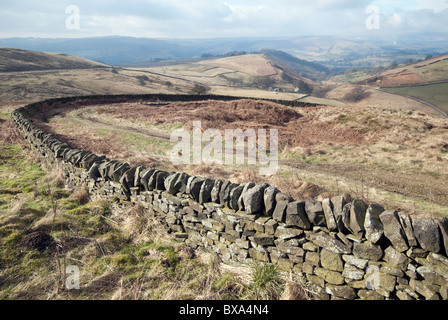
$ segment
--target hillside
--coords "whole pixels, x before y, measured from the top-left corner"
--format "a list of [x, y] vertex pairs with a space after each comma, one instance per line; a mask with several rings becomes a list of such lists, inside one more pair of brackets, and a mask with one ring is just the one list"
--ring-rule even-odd
[[107, 67], [106, 65], [82, 58], [60, 53], [47, 53], [25, 50], [9, 48], [0, 48], [0, 72], [23, 71], [41, 70], [64, 69], [83, 69]]
[[264, 54], [268, 59], [285, 71], [288, 75], [297, 77], [308, 78], [317, 81], [322, 80], [330, 74], [330, 70], [326, 67], [317, 63], [311, 62], [297, 58], [285, 52], [277, 50], [268, 49], [264, 49], [259, 52]]
[[215, 66], [227, 69], [241, 72], [246, 73], [253, 76], [274, 76], [278, 74], [278, 70], [273, 66], [271, 62], [262, 55], [255, 54], [253, 55], [243, 55], [231, 57], [209, 60], [198, 62], [198, 64], [203, 65]]
[[181, 65], [169, 66], [147, 69], [194, 81], [198, 81], [211, 86], [221, 86], [244, 87], [251, 86], [255, 84], [257, 78], [261, 77], [270, 78], [274, 81], [275, 80], [281, 81], [280, 75], [281, 71], [277, 68], [273, 66], [272, 62], [262, 55], [258, 54], [248, 54], [222, 58], [209, 59], [193, 63], [189, 63]]
[[420, 62], [387, 70], [380, 73], [372, 77], [358, 81], [358, 84], [379, 88], [384, 91], [422, 102], [435, 110], [444, 117], [447, 117], [448, 105], [448, 96], [447, 92], [448, 80], [448, 55], [443, 55], [434, 58], [430, 58]]
[[[317, 84], [312, 80], [304, 77], [300, 74], [309, 74], [313, 76], [324, 74], [319, 70], [325, 70], [325, 67], [295, 58], [285, 53], [279, 51], [274, 53], [268, 53], [269, 57], [265, 54], [260, 53], [244, 54], [227, 57], [218, 57], [206, 59], [199, 61], [187, 61], [183, 64], [178, 63], [146, 68], [128, 68], [128, 70], [138, 70], [170, 77], [175, 81], [181, 79], [195, 83], [200, 83], [210, 87], [212, 93], [250, 97], [261, 97], [275, 99], [295, 100], [303, 97], [305, 92], [295, 93], [296, 86], [295, 81], [301, 81], [311, 85]], [[281, 59], [280, 56], [291, 58], [288, 62], [286, 58]]]
[[112, 67], [90, 60], [61, 53], [49, 53], [7, 48], [0, 48], [0, 104], [7, 105], [13, 103], [36, 101], [52, 97], [74, 96], [98, 94], [118, 94], [122, 93], [139, 94], [160, 92], [161, 93], [172, 93], [187, 92], [191, 87], [191, 83], [183, 79], [177, 79], [175, 83], [172, 78], [159, 74], [147, 74], [140, 71], [135, 71]]
[[[134, 94], [153, 93], [188, 93], [195, 84], [200, 84], [210, 87], [211, 93], [245, 97], [292, 100], [301, 99], [305, 94], [294, 92], [295, 87], [292, 80], [297, 79], [313, 84], [312, 80], [301, 77], [274, 63], [263, 54], [248, 54], [222, 58], [194, 60], [187, 60], [183, 63], [147, 68], [133, 68], [111, 67], [93, 61], [64, 54], [58, 54], [3, 48], [1, 52], [0, 92], [0, 102], [7, 103], [11, 101], [34, 101], [52, 97], [99, 94], [113, 94], [130, 93]], [[285, 74], [293, 75], [285, 81]]]

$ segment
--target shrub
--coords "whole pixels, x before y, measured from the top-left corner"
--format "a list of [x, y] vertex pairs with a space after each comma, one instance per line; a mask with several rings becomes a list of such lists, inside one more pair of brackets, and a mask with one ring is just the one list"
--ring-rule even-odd
[[344, 96], [344, 100], [351, 102], [358, 102], [365, 99], [370, 96], [370, 93], [366, 91], [367, 89], [360, 86], [357, 86], [349, 92]]
[[87, 204], [90, 200], [90, 195], [88, 191], [87, 187], [83, 186], [83, 187], [78, 188], [71, 194], [70, 199], [81, 205]]
[[211, 89], [211, 88], [205, 85], [199, 84], [195, 84], [190, 90], [191, 95], [192, 94], [195, 94], [200, 95], [208, 93]]

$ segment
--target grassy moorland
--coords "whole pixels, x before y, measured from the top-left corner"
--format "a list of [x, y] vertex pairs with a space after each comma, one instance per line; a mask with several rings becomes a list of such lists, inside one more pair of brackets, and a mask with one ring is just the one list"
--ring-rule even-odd
[[[253, 265], [234, 267], [223, 264], [212, 254], [196, 251], [168, 236], [164, 228], [146, 214], [141, 207], [129, 207], [91, 199], [85, 189], [71, 190], [65, 188], [60, 171], [56, 168], [51, 171], [43, 170], [24, 144], [10, 119], [10, 111], [30, 102], [55, 97], [92, 94], [142, 93], [167, 92], [188, 92], [192, 85], [187, 81], [169, 82], [169, 78], [157, 75], [140, 76], [145, 73], [112, 68], [44, 70], [31, 70], [23, 64], [20, 71], [0, 72], [0, 284], [0, 299], [16, 300], [31, 299], [149, 299], [153, 300], [188, 299], [236, 299], [309, 299], [312, 295], [307, 292], [301, 279], [293, 279], [283, 274], [274, 265]], [[154, 150], [167, 147], [157, 139], [144, 140], [129, 130], [122, 130], [122, 144], [132, 139], [140, 149], [150, 146]], [[68, 290], [66, 284], [71, 274], [66, 272], [66, 266], [76, 266], [80, 272], [80, 288]], [[83, 130], [77, 123], [67, 119], [65, 126], [79, 133]], [[110, 127], [98, 128], [98, 136], [104, 138], [110, 134]], [[50, 124], [57, 123], [57, 119], [50, 119]], [[147, 160], [144, 153], [140, 158]]]
[[[98, 154], [106, 154], [109, 158], [125, 160], [135, 166], [142, 165], [162, 168], [168, 170], [184, 171], [190, 174], [230, 180], [241, 183], [251, 180], [258, 182], [265, 181], [292, 195], [295, 199], [319, 199], [337, 194], [348, 193], [371, 202], [381, 203], [388, 208], [395, 209], [422, 216], [448, 216], [447, 180], [446, 163], [448, 159], [447, 147], [448, 130], [444, 119], [429, 116], [420, 112], [352, 105], [338, 106], [323, 106], [311, 108], [289, 108], [271, 103], [261, 103], [243, 99], [235, 102], [215, 102], [156, 104], [132, 103], [102, 105], [60, 112], [43, 122], [36, 120], [44, 129], [60, 134], [76, 148], [87, 148]], [[258, 175], [258, 166], [238, 165], [172, 165], [168, 155], [174, 144], [169, 139], [171, 131], [183, 127], [191, 131], [193, 121], [201, 120], [202, 129], [213, 128], [221, 130], [236, 128], [253, 128], [264, 127], [278, 130], [280, 167], [276, 174], [267, 177]]]
[[[311, 297], [297, 279], [293, 281], [281, 273], [272, 265], [256, 265], [236, 268], [224, 265], [213, 255], [192, 250], [184, 244], [169, 237], [161, 225], [148, 216], [143, 207], [118, 207], [112, 203], [91, 199], [85, 189], [72, 191], [65, 189], [60, 170], [56, 168], [51, 172], [43, 171], [21, 141], [11, 122], [3, 116], [1, 120], [0, 159], [0, 299], [23, 300], [72, 299], [147, 299], [156, 300], [197, 299], [203, 300], [216, 299], [222, 300], [231, 299], [239, 300], [250, 299], [307, 299]], [[67, 289], [71, 273], [66, 273], [66, 266], [74, 266], [80, 270], [79, 289]]]
[[[113, 159], [123, 159], [134, 165], [142, 164], [198, 175], [229, 179], [235, 182], [266, 181], [299, 199], [320, 198], [336, 194], [349, 193], [370, 202], [379, 202], [389, 209], [397, 209], [421, 216], [448, 216], [448, 178], [446, 168], [448, 160], [448, 125], [446, 120], [407, 108], [408, 100], [376, 91], [360, 103], [330, 103], [345, 94], [336, 88], [326, 96], [328, 105], [312, 108], [289, 108], [269, 103], [257, 103], [244, 99], [234, 103], [180, 103], [164, 104], [130, 103], [91, 106], [83, 109], [56, 110], [45, 119], [34, 119], [35, 123], [59, 135], [76, 147], [85, 148]], [[185, 66], [175, 66], [166, 70], [136, 70], [113, 68], [38, 70], [23, 69], [16, 72], [0, 72], [0, 299], [291, 299], [307, 299], [311, 297], [303, 280], [287, 277], [271, 265], [232, 267], [221, 263], [212, 255], [195, 251], [167, 235], [163, 227], [143, 212], [141, 207], [127, 207], [90, 198], [85, 190], [69, 190], [65, 188], [59, 170], [44, 171], [23, 143], [9, 118], [10, 111], [27, 103], [54, 97], [94, 94], [142, 93], [188, 93], [194, 79], [202, 72], [214, 77], [229, 66], [201, 65], [201, 69], [187, 70]], [[168, 138], [172, 130], [183, 127], [190, 129], [192, 120], [201, 120], [204, 125], [222, 130], [228, 128], [278, 128], [280, 139], [280, 168], [275, 176], [263, 177], [257, 175], [258, 167], [245, 166], [172, 165], [167, 156], [172, 147]], [[65, 285], [70, 275], [65, 272], [65, 266], [77, 266], [80, 271], [80, 289], [67, 290]], [[212, 90], [235, 90], [234, 95], [244, 94], [243, 89], [229, 86], [215, 86]], [[275, 98], [280, 93], [263, 91], [253, 93]]]

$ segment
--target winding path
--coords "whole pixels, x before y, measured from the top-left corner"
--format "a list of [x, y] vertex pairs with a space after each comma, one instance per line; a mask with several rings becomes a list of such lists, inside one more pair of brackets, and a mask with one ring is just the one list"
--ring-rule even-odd
[[375, 88], [378, 90], [387, 93], [392, 94], [410, 99], [426, 105], [430, 107], [440, 113], [444, 118], [448, 118], [448, 113], [441, 109], [437, 106], [436, 105], [429, 102], [416, 97], [404, 94], [395, 93], [384, 90], [380, 88]]

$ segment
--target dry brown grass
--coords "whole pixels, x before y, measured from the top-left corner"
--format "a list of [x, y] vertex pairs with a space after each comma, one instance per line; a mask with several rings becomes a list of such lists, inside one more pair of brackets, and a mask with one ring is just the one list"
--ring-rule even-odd
[[[156, 167], [169, 171], [180, 171], [193, 175], [230, 180], [237, 183], [266, 182], [297, 199], [318, 199], [348, 193], [367, 200], [384, 204], [390, 208], [423, 214], [433, 213], [443, 215], [446, 209], [439, 207], [448, 205], [445, 165], [448, 160], [446, 144], [448, 137], [448, 126], [445, 119], [432, 117], [420, 112], [406, 112], [393, 109], [362, 105], [369, 101], [357, 105], [333, 107], [323, 106], [312, 108], [289, 108], [268, 102], [245, 100], [226, 102], [215, 101], [161, 104], [128, 103], [92, 106], [85, 110], [95, 119], [105, 117], [104, 123], [77, 117], [80, 112], [68, 113], [58, 121], [41, 124], [47, 129], [58, 133], [75, 147], [88, 149], [98, 154], [104, 154], [112, 159], [127, 161], [132, 165], [143, 165], [147, 167]], [[188, 130], [194, 120], [202, 120], [202, 129], [215, 128], [222, 130], [229, 128], [278, 128], [280, 140], [280, 160], [281, 170], [271, 177], [259, 176], [257, 167], [245, 166], [174, 165], [170, 163], [165, 146], [161, 149], [160, 140], [151, 138], [151, 131], [158, 136], [167, 135], [172, 128], [180, 123]], [[116, 129], [110, 136], [97, 136], [98, 128]], [[146, 140], [143, 144], [135, 144], [133, 139], [140, 137]], [[121, 131], [134, 134], [125, 138]], [[96, 108], [100, 109], [101, 113], [95, 113]], [[398, 196], [408, 198], [404, 201]]]
[[113, 219], [119, 223], [121, 230], [125, 233], [130, 235], [134, 242], [139, 243], [146, 241], [157, 241], [153, 237], [157, 234], [162, 234], [161, 226], [149, 216], [147, 211], [145, 207], [139, 202], [128, 209]]
[[202, 61], [198, 64], [204, 65], [217, 66], [231, 70], [235, 70], [244, 73], [255, 76], [263, 76], [276, 75], [277, 71], [272, 65], [270, 61], [262, 55], [258, 54], [253, 55], [244, 55], [232, 57]]
[[47, 171], [47, 174], [43, 177], [42, 178], [39, 183], [42, 185], [47, 185], [50, 189], [49, 193], [54, 195], [55, 190], [59, 188], [63, 188], [65, 185], [65, 180], [63, 176], [63, 173], [62, 166], [57, 165], [59, 166], [53, 167]]
[[281, 296], [281, 300], [311, 300], [312, 298], [310, 292], [305, 289], [303, 285], [298, 283], [298, 282], [288, 279], [286, 282], [284, 290]]
[[98, 94], [133, 94], [187, 92], [190, 86], [189, 82], [181, 80], [174, 81], [171, 86], [167, 86], [166, 82], [169, 78], [161, 76], [155, 77], [150, 85], [141, 86], [136, 77], [143, 74], [140, 72], [121, 70], [116, 74], [112, 73], [110, 69], [82, 69], [78, 70], [54, 70], [32, 71], [13, 73], [0, 73], [0, 100], [5, 101], [18, 102], [39, 101], [50, 98], [69, 96], [76, 96]]
[[13, 217], [18, 215], [21, 211], [25, 204], [28, 200], [26, 197], [20, 197], [16, 199], [15, 198], [12, 202], [11, 200], [10, 208], [7, 213], [9, 216]]
[[[6, 120], [0, 119], [0, 144], [4, 145], [9, 144], [22, 144], [23, 141], [20, 135], [20, 133], [12, 120]], [[1, 156], [0, 154], [0, 158], [1, 160]]]
[[[213, 101], [178, 103], [171, 103], [167, 105], [150, 105], [139, 103], [121, 103], [119, 109], [115, 106], [102, 107], [108, 110], [108, 119], [115, 118], [116, 124], [123, 120], [157, 125], [164, 124], [176, 124], [181, 123], [185, 129], [191, 130], [193, 126], [193, 121], [201, 121], [201, 127], [203, 131], [209, 129], [219, 129], [223, 135], [226, 129], [278, 129], [280, 145], [299, 146], [306, 147], [323, 143], [348, 144], [361, 144], [365, 142], [362, 133], [355, 129], [348, 127], [338, 126], [333, 123], [320, 121], [314, 114], [323, 108], [328, 110], [328, 107], [304, 108], [289, 108], [270, 102], [244, 99], [235, 101]], [[301, 112], [309, 112], [306, 118]]]
[[90, 200], [90, 195], [87, 187], [86, 186], [83, 186], [76, 188], [70, 196], [69, 199], [75, 201], [77, 204], [82, 205], [87, 204]]

